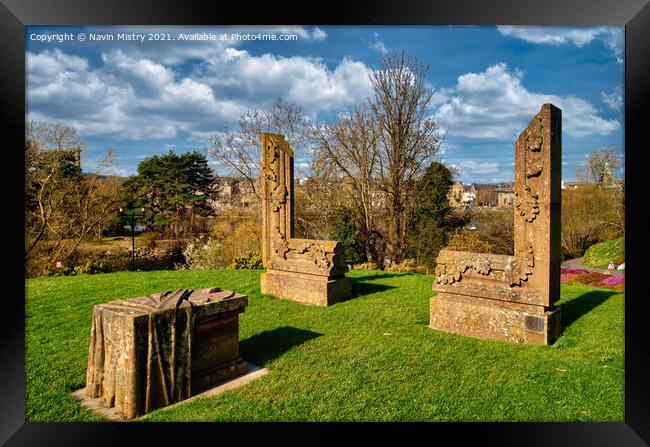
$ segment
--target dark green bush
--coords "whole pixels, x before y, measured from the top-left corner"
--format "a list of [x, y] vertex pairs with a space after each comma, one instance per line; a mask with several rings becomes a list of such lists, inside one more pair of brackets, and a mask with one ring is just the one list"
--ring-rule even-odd
[[354, 217], [348, 209], [344, 208], [338, 208], [333, 225], [333, 231], [331, 237], [332, 240], [339, 241], [343, 245], [345, 260], [354, 263], [360, 263], [366, 260], [361, 234], [356, 227]]

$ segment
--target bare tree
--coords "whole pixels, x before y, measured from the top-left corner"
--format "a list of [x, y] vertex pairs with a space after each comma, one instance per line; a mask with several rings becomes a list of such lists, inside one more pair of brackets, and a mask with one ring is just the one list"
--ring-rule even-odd
[[101, 174], [112, 163], [114, 155], [109, 149], [104, 160], [99, 163], [95, 174], [83, 175], [76, 159], [71, 154], [69, 150], [55, 149], [43, 149], [40, 145], [43, 140], [30, 138], [33, 134], [28, 133], [25, 143], [26, 155], [26, 199], [25, 203], [26, 237], [25, 253], [28, 263], [36, 263], [41, 271], [49, 270], [58, 261], [62, 261], [70, 256], [86, 236], [109, 218], [116, 211], [118, 198], [121, 191], [121, 181], [115, 177], [108, 179]]
[[489, 206], [493, 207], [497, 205], [497, 195], [495, 190], [493, 186], [483, 185], [478, 188], [476, 195], [476, 201], [477, 205], [482, 206]]
[[615, 238], [624, 235], [625, 216], [624, 211], [624, 190], [620, 188], [602, 188], [594, 184], [586, 184], [574, 190], [562, 190], [562, 224], [561, 239], [563, 251], [568, 255], [575, 258], [582, 256], [587, 248], [594, 243]]
[[594, 150], [588, 157], [583, 165], [576, 167], [576, 176], [579, 181], [586, 183], [594, 183], [602, 187], [607, 186], [611, 186], [616, 178], [617, 169], [622, 165], [614, 147], [606, 147]]
[[368, 110], [363, 106], [357, 106], [349, 110], [344, 119], [329, 125], [315, 126], [312, 131], [316, 146], [312, 168], [316, 177], [325, 179], [341, 175], [346, 192], [346, 207], [352, 211], [362, 236], [366, 255], [369, 261], [376, 262], [378, 258], [376, 239], [385, 236], [380, 234], [375, 222], [377, 212], [375, 204], [376, 188], [375, 181], [379, 160], [378, 140], [379, 136], [378, 129]]
[[31, 120], [26, 122], [26, 139], [32, 142], [38, 146], [40, 150], [76, 150], [83, 151], [86, 147], [84, 140], [79, 136], [75, 127], [57, 122], [40, 122]]
[[398, 261], [404, 256], [406, 229], [413, 208], [410, 199], [409, 189], [413, 187], [414, 179], [438, 152], [442, 138], [436, 120], [427, 114], [434, 90], [426, 85], [425, 78], [429, 66], [419, 62], [415, 56], [407, 56], [402, 50], [401, 54], [394, 54], [380, 60], [380, 67], [372, 72], [371, 77], [374, 93], [370, 103], [372, 112], [379, 128], [378, 188], [385, 192], [389, 225], [387, 240], [392, 261]]
[[332, 231], [332, 220], [335, 216], [338, 208], [346, 204], [348, 198], [343, 183], [339, 177], [324, 177], [313, 175], [308, 178], [302, 179], [295, 184], [294, 195], [295, 237], [311, 239], [329, 239]]
[[301, 107], [278, 98], [268, 109], [250, 110], [239, 117], [237, 130], [230, 129], [212, 136], [206, 142], [205, 147], [207, 154], [222, 167], [226, 168], [231, 175], [242, 177], [248, 181], [255, 194], [259, 197], [259, 181], [261, 156], [260, 147], [260, 132], [282, 133], [293, 149], [299, 148], [304, 144], [308, 130], [307, 119]]

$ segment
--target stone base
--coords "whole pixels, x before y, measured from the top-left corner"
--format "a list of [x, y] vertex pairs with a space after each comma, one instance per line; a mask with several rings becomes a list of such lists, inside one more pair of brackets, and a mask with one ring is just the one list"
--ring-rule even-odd
[[261, 293], [273, 295], [279, 298], [295, 301], [305, 304], [320, 306], [328, 306], [340, 301], [344, 301], [352, 296], [351, 285], [349, 278], [345, 277], [334, 279], [323, 276], [274, 270], [270, 270], [261, 274]]
[[483, 339], [495, 339], [510, 342], [548, 345], [553, 343], [559, 335], [561, 317], [559, 308], [548, 310], [541, 306], [501, 301], [448, 293], [441, 293], [430, 299], [430, 328]]
[[242, 359], [240, 358], [236, 360], [213, 368], [209, 370], [200, 371], [196, 372], [192, 371], [191, 385], [192, 393], [200, 392], [205, 389], [216, 384], [220, 383], [245, 374], [248, 372], [248, 364]]
[[[246, 372], [242, 375], [232, 378], [204, 391], [200, 391], [187, 399], [180, 401], [163, 408], [168, 408], [184, 404], [197, 398], [215, 396], [227, 390], [235, 389], [245, 385], [259, 378], [268, 373], [267, 369], [246, 362], [245, 368]], [[87, 395], [85, 388], [82, 388], [71, 393], [79, 401], [81, 405], [94, 413], [105, 417], [113, 421], [124, 421], [128, 420], [114, 407], [105, 407], [99, 398], [94, 398]]]

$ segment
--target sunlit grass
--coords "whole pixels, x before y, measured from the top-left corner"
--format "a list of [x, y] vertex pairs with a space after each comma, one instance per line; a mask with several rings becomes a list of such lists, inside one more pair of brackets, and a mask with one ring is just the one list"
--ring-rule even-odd
[[260, 295], [258, 271], [220, 270], [208, 271], [187, 270], [120, 273], [31, 279], [27, 281], [26, 326], [27, 421], [82, 421], [105, 420], [80, 406], [70, 392], [84, 386], [92, 308], [94, 304], [167, 290], [216, 286], [249, 295], [249, 305], [240, 317], [241, 354], [246, 360], [269, 369], [270, 373], [245, 386], [214, 397], [201, 398], [151, 413], [143, 420], [160, 421], [530, 421], [624, 421], [624, 370], [623, 293], [583, 286], [562, 286], [562, 313], [566, 327], [554, 346], [531, 346], [479, 340], [431, 330], [427, 326], [433, 276], [373, 271], [351, 271], [356, 298], [323, 309]]

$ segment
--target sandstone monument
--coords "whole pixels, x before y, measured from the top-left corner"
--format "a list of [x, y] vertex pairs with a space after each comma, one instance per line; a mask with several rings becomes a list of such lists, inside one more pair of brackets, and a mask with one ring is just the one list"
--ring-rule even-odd
[[520, 135], [515, 145], [515, 184], [514, 229], [515, 255], [510, 256], [441, 250], [437, 259], [436, 278], [433, 288], [439, 293], [430, 300], [430, 328], [482, 338], [498, 339], [521, 343], [552, 344], [560, 332], [560, 309], [554, 307], [560, 293], [560, 271], [561, 139], [561, 110], [550, 104], [545, 104]]
[[339, 242], [334, 241], [299, 239], [293, 237], [294, 230], [293, 201], [293, 152], [281, 134], [261, 133], [262, 165], [261, 174], [262, 196], [262, 256], [264, 267], [268, 270], [261, 275], [261, 292], [279, 297], [311, 305], [326, 306], [351, 297], [351, 284], [345, 273], [347, 269], [343, 255], [343, 248]]
[[214, 288], [195, 291], [182, 289], [175, 292], [165, 292], [143, 297], [114, 301], [94, 306], [85, 390], [87, 396], [98, 399], [100, 407], [114, 407], [121, 417], [129, 419], [145, 414], [154, 409], [186, 399], [207, 387], [246, 373], [249, 365], [239, 357], [238, 316], [247, 304], [247, 296]]

